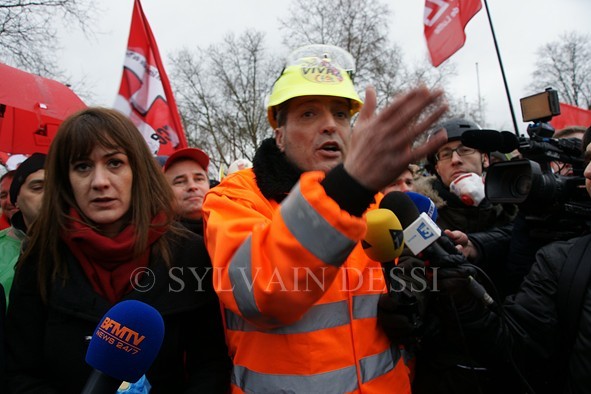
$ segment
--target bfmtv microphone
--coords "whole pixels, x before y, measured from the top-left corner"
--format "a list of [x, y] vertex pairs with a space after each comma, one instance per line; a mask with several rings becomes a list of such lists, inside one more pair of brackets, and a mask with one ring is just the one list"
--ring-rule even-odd
[[362, 241], [362, 247], [370, 259], [381, 263], [384, 271], [384, 276], [388, 290], [392, 290], [394, 285], [391, 275], [394, 269], [394, 260], [401, 255], [404, 245], [402, 226], [395, 214], [391, 210], [385, 209], [376, 209], [366, 213], [367, 227], [367, 231], [365, 237]]
[[164, 323], [161, 315], [156, 309], [142, 302], [134, 300], [126, 300], [115, 305], [105, 314], [96, 328], [86, 354], [86, 362], [94, 368], [81, 394], [112, 394], [116, 392], [122, 382], [136, 382], [146, 373], [156, 357], [161, 347], [164, 335]]

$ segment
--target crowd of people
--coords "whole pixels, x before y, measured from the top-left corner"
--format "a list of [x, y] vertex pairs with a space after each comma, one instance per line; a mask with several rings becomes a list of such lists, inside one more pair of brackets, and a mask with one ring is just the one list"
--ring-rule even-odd
[[[143, 301], [162, 315], [165, 329], [163, 344], [135, 392], [168, 393], [580, 393], [591, 392], [590, 282], [591, 237], [587, 235], [591, 217], [581, 216], [581, 233], [530, 242], [532, 222], [519, 204], [493, 202], [486, 196], [484, 179], [495, 153], [463, 145], [462, 134], [481, 129], [473, 120], [448, 117], [443, 91], [417, 87], [397, 96], [378, 112], [374, 88], [367, 86], [363, 100], [357, 93], [346, 50], [326, 45], [312, 45], [289, 60], [268, 96], [267, 116], [274, 135], [264, 140], [250, 162], [239, 159], [219, 184], [209, 179], [210, 156], [199, 148], [181, 148], [168, 157], [155, 159], [132, 121], [115, 110], [91, 106], [72, 115], [61, 124], [47, 154], [36, 153], [0, 179], [0, 337], [0, 387], [14, 393], [81, 393], [93, 369], [84, 360], [96, 326], [111, 307], [125, 300]], [[379, 207], [385, 194], [415, 192], [430, 198], [438, 213], [431, 216], [453, 246], [435, 256], [405, 251], [394, 262], [374, 261], [365, 253], [366, 213]], [[591, 127], [557, 131], [556, 138], [579, 138], [585, 169], [553, 162], [554, 172], [583, 179], [591, 203]], [[395, 263], [400, 270], [421, 267], [426, 287], [419, 290], [412, 310], [389, 285], [386, 263]], [[486, 304], [474, 294], [474, 281], [481, 281], [494, 300]], [[516, 247], [516, 240], [527, 240], [527, 250]]]

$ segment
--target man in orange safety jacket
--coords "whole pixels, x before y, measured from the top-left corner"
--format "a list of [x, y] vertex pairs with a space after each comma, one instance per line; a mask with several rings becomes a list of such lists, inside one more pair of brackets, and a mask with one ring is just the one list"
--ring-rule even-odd
[[[289, 56], [287, 65], [274, 85], [268, 101], [268, 117], [276, 137], [265, 140], [255, 154], [252, 168], [239, 171], [227, 177], [207, 194], [203, 205], [206, 244], [214, 267], [214, 285], [222, 303], [228, 348], [233, 361], [232, 393], [410, 393], [408, 370], [401, 357], [401, 346], [391, 343], [377, 323], [377, 306], [380, 295], [386, 291], [380, 263], [370, 260], [364, 253], [360, 243], [366, 231], [364, 213], [375, 200], [377, 192], [398, 177], [412, 162], [434, 151], [446, 141], [445, 133], [438, 133], [423, 145], [413, 148], [415, 138], [424, 133], [446, 110], [445, 104], [440, 103], [441, 92], [418, 87], [402, 95], [379, 113], [375, 113], [376, 95], [372, 88], [367, 89], [363, 107], [350, 76], [354, 66], [351, 55], [342, 49], [325, 45], [313, 45], [298, 49]], [[353, 130], [350, 118], [359, 111], [359, 117]], [[428, 106], [431, 111], [417, 121]]]

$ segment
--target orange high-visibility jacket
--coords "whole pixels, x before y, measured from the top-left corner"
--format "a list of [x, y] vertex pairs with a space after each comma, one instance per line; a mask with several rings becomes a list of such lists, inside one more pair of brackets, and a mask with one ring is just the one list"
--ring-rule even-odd
[[233, 360], [232, 393], [267, 393], [410, 393], [409, 370], [402, 360], [400, 348], [392, 345], [377, 324], [377, 303], [386, 288], [380, 264], [368, 259], [359, 244], [366, 231], [365, 219], [351, 216], [326, 194], [320, 182], [325, 176], [320, 172], [306, 172], [281, 204], [265, 198], [257, 186], [252, 169], [232, 174], [207, 194], [202, 208], [206, 225], [206, 244], [214, 266], [214, 285], [222, 304], [229, 352]]

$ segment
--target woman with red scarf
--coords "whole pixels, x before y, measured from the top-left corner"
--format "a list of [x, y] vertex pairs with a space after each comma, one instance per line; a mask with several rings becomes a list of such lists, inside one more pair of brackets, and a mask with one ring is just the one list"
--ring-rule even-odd
[[45, 193], [40, 215], [30, 230], [30, 240], [19, 262], [12, 290], [6, 328], [8, 386], [11, 392], [80, 393], [91, 371], [85, 360], [88, 342], [104, 313], [118, 301], [133, 299], [148, 303], [159, 311], [165, 322], [165, 337], [158, 356], [146, 374], [153, 393], [177, 393], [181, 392], [224, 393], [229, 386], [229, 361], [223, 335], [219, 305], [211, 284], [211, 264], [202, 239], [173, 222], [172, 192], [140, 133], [130, 120], [116, 111], [102, 108], [88, 108], [73, 115], [62, 124], [50, 148], [46, 163]]

